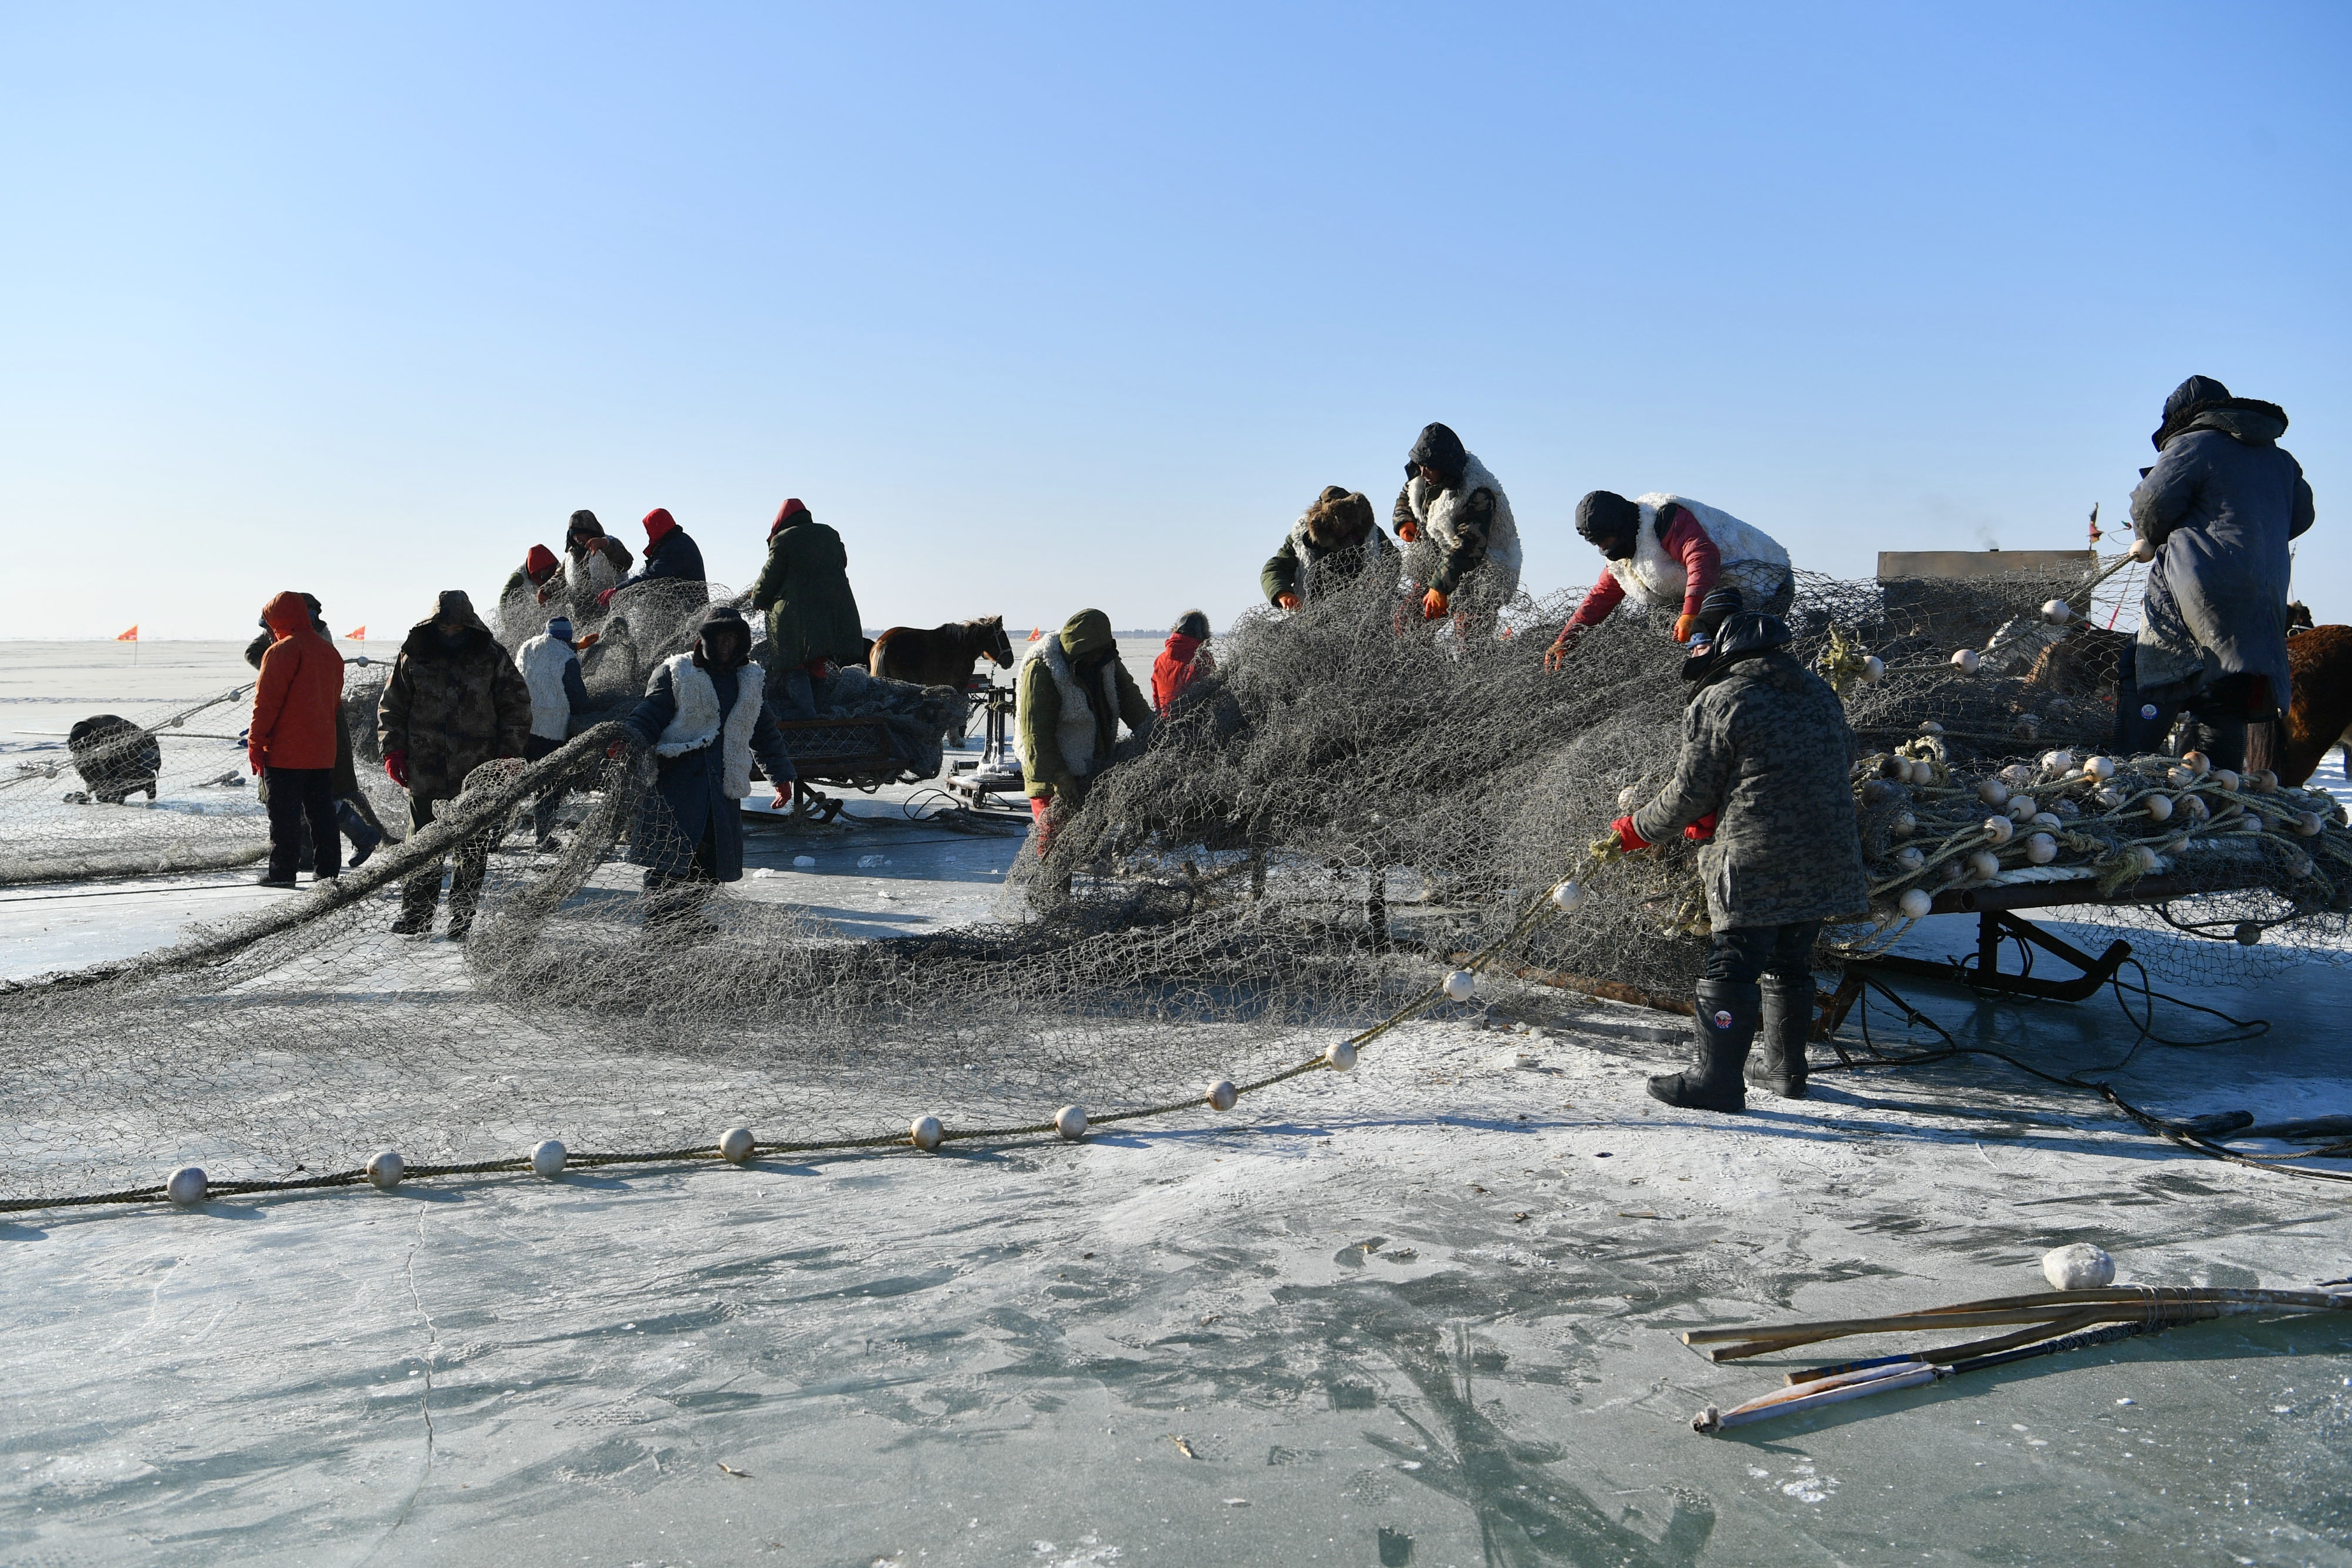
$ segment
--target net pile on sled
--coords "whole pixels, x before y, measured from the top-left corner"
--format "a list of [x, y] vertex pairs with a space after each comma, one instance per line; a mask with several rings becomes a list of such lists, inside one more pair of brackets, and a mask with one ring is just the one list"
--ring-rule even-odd
[[[618, 727], [601, 724], [540, 764], [486, 766], [442, 821], [320, 893], [129, 964], [0, 994], [0, 1197], [91, 1191], [194, 1159], [223, 1176], [341, 1169], [388, 1144], [416, 1163], [505, 1159], [541, 1136], [603, 1150], [702, 1146], [732, 1124], [761, 1138], [900, 1139], [918, 1115], [956, 1125], [1032, 1124], [1066, 1103], [1102, 1113], [1198, 1100], [1206, 1082], [1264, 1078], [1415, 1001], [1465, 953], [1509, 937], [1513, 967], [1674, 995], [1697, 973], [1696, 851], [1681, 843], [1601, 866], [1573, 915], [1530, 924], [1525, 915], [1560, 879], [1591, 872], [1595, 835], [1667, 778], [1680, 744], [1683, 652], [1630, 607], [1589, 634], [1558, 672], [1543, 653], [1573, 599], [1519, 600], [1496, 622], [1425, 623], [1383, 583], [1319, 596], [1299, 614], [1247, 616], [1219, 641], [1219, 670], [1091, 787], [1043, 861], [1022, 850], [994, 919], [927, 935], [859, 940], [759, 878], [724, 887], [677, 924], [645, 896], [639, 863], [681, 847], [643, 755], [606, 756]], [[2126, 765], [2105, 779], [2044, 765], [2045, 752], [2094, 753], [2108, 727], [2095, 672], [2069, 686], [2052, 658], [2082, 635], [2049, 639], [2041, 607], [2082, 587], [2022, 574], [1956, 585], [1800, 581], [1797, 653], [1838, 674], [1868, 751], [1856, 780], [1879, 904], [1875, 920], [1832, 932], [1820, 958], [1826, 972], [1902, 922], [1903, 847], [1922, 848], [1921, 877], [1986, 849], [1979, 784], [2024, 765], [2023, 793], [2062, 826], [2011, 821], [1990, 877], [2021, 872], [2034, 832], [2061, 846], [2049, 863], [2101, 878], [2176, 877], [2169, 945], [2210, 969], [2340, 956], [2352, 866], [2334, 817], [2303, 832], [2320, 802]], [[388, 930], [401, 874], [468, 837], [492, 844], [484, 903], [470, 942], [418, 944]], [[561, 851], [540, 853], [513, 825], [541, 790], [572, 790]], [[2260, 946], [2198, 938], [2259, 922]], [[2171, 827], [2148, 821], [2151, 793], [2175, 800]], [[2190, 800], [2210, 825], [2176, 841]], [[1972, 674], [1948, 662], [1960, 644], [1984, 653]], [[2069, 919], [2141, 918], [2102, 904]], [[2261, 831], [2221, 833], [2242, 814]]]

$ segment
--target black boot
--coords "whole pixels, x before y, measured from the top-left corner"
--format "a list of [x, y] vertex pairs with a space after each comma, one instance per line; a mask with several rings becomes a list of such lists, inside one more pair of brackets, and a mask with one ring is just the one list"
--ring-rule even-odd
[[1745, 1082], [1787, 1099], [1803, 1099], [1807, 1093], [1807, 1046], [1814, 1013], [1815, 995], [1810, 977], [1798, 979], [1767, 974], [1761, 981], [1761, 1019], [1757, 1049], [1745, 1071]]
[[352, 852], [349, 860], [349, 867], [354, 869], [362, 865], [383, 841], [384, 835], [367, 821], [348, 800], [336, 800], [336, 815], [341, 831], [352, 845]]
[[1759, 985], [1701, 979], [1695, 988], [1695, 1026], [1696, 1058], [1695, 1066], [1680, 1073], [1650, 1077], [1647, 1090], [1653, 1097], [1675, 1106], [1738, 1113], [1746, 1108], [1742, 1071], [1760, 1019], [1761, 991]]

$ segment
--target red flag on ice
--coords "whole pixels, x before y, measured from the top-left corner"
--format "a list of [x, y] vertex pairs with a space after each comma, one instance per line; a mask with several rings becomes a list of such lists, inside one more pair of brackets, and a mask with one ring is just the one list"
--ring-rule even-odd
[[139, 626], [135, 623], [126, 631], [119, 634], [114, 640], [121, 642], [126, 641], [135, 643], [139, 641]]
[[345, 634], [345, 640], [364, 643], [366, 635], [366, 627], [362, 624]]

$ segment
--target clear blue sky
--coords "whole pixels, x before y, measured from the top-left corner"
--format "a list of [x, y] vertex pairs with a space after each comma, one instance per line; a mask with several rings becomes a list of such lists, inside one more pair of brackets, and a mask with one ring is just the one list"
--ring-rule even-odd
[[2334, 5], [1166, 6], [23, 5], [0, 11], [1, 636], [240, 636], [276, 590], [316, 591], [339, 626], [404, 627], [447, 585], [489, 599], [526, 550], [587, 506], [634, 547], [646, 509], [667, 505], [698, 538], [717, 580], [748, 583], [780, 499], [796, 494], [843, 532], [869, 625], [1003, 612], [1022, 630], [1091, 603], [1125, 626], [1161, 625], [1194, 604], [1222, 622], [1255, 598], [1257, 568], [1319, 486], [1338, 481], [1389, 505], [1417, 428], [1449, 422], [1511, 490], [1537, 591], [1588, 581], [1598, 561], [1569, 527], [1584, 490], [1685, 492], [1768, 528], [1808, 567], [1864, 575], [1880, 548], [2074, 547], [2094, 500], [2117, 522], [2167, 390], [2192, 371], [2285, 406], [2320, 507], [2296, 580], [2323, 619], [2352, 619], [2352, 340], [2347, 340], [2352, 8]]

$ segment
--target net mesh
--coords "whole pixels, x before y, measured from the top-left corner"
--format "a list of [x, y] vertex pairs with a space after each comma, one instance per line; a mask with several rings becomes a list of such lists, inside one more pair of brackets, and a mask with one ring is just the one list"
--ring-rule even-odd
[[[1426, 623], [1384, 583], [1361, 583], [1291, 614], [1246, 616], [1221, 643], [1219, 669], [1094, 783], [1042, 859], [1022, 848], [991, 918], [934, 934], [864, 940], [765, 882], [648, 887], [642, 867], [691, 856], [643, 754], [607, 755], [618, 727], [604, 723], [538, 764], [487, 764], [439, 821], [338, 883], [137, 960], [0, 993], [1, 1198], [24, 1200], [135, 1186], [189, 1159], [224, 1178], [295, 1179], [397, 1146], [413, 1165], [505, 1159], [541, 1136], [608, 1152], [707, 1146], [734, 1123], [775, 1141], [893, 1137], [923, 1114], [957, 1127], [1033, 1124], [1070, 1102], [1096, 1114], [1196, 1101], [1208, 1081], [1268, 1078], [1431, 996], [1431, 983], [1469, 953], [1505, 944], [1496, 975], [1654, 994], [1686, 993], [1706, 949], [1694, 849], [1615, 858], [1591, 848], [1604, 824], [1666, 779], [1688, 691], [1663, 627], [1630, 605], [1586, 637], [1558, 673], [1542, 653], [1573, 599], [1518, 600], [1496, 619]], [[2237, 978], [2342, 950], [2352, 847], [2326, 797], [2245, 788], [2130, 758], [2109, 779], [2079, 767], [2111, 727], [2112, 652], [2084, 583], [2019, 574], [1958, 583], [1799, 580], [1796, 652], [1842, 685], [1865, 754], [1854, 768], [1875, 913], [1824, 937], [1825, 970], [1902, 935], [1901, 897], [2052, 878], [2097, 892], [2063, 919], [2120, 930], [2182, 974]], [[455, 854], [487, 864], [470, 941], [422, 944], [390, 930], [400, 884]], [[609, 715], [633, 698], [655, 660], [685, 645], [708, 601], [684, 592], [604, 643], [588, 682]], [[539, 796], [562, 787], [569, 826], [552, 852], [516, 828]], [[1987, 837], [1987, 784], [2033, 801], [2000, 842]], [[1573, 875], [1587, 892], [1574, 913], [1531, 920], [1553, 884]], [[950, 711], [898, 716], [939, 737], [961, 723], [961, 695]], [[965, 811], [938, 819], [973, 833], [1005, 831]], [[354, 674], [352, 712], [365, 711], [371, 671]], [[1981, 651], [1973, 674], [1949, 662], [1958, 646]], [[2168, 896], [2155, 911], [2128, 901], [2159, 884]], [[2074, 605], [2064, 627], [2042, 614], [2050, 600]]]

